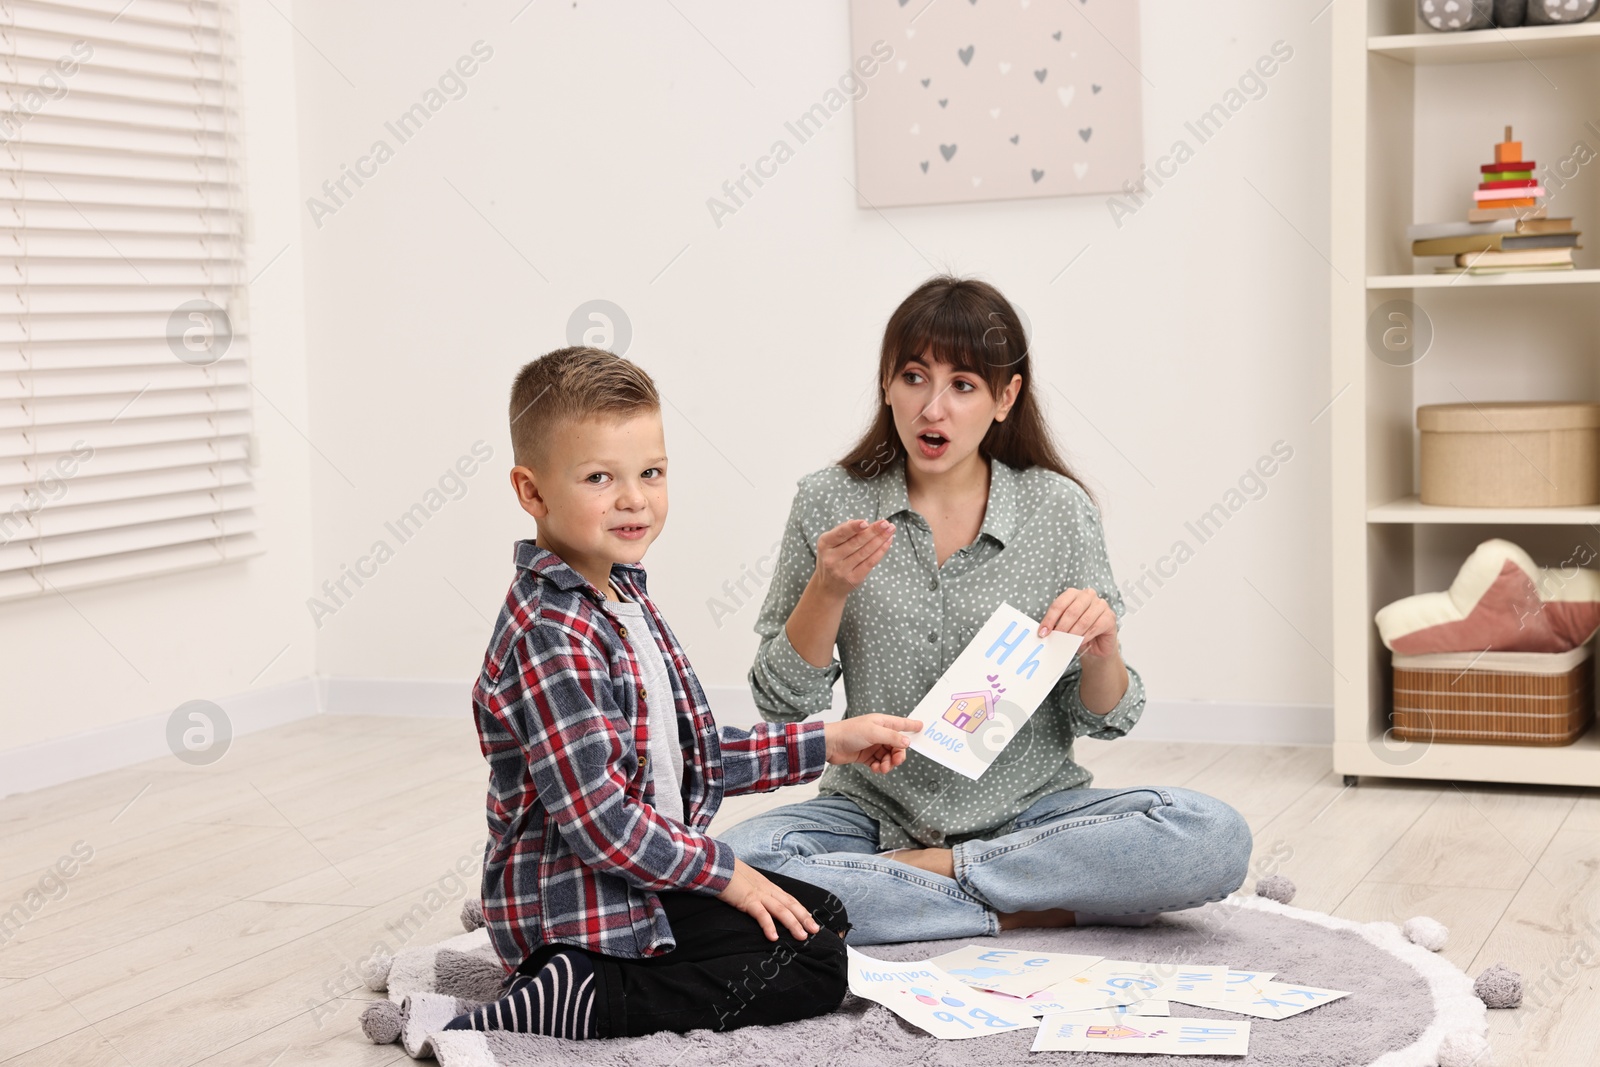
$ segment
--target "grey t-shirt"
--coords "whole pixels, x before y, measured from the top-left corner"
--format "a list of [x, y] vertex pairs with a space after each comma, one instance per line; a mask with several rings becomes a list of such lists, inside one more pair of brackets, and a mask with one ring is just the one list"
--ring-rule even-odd
[[672, 686], [665, 658], [656, 644], [641, 604], [634, 600], [608, 601], [609, 609], [622, 620], [627, 634], [625, 638], [639, 665], [644, 689], [650, 777], [654, 780], [654, 805], [659, 814], [681, 823], [686, 821], [682, 798], [683, 760], [679, 739]]

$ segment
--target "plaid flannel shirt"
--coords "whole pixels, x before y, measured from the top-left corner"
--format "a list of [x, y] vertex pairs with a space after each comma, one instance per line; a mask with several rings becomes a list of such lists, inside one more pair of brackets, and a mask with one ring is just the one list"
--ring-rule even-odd
[[662, 817], [652, 805], [654, 781], [648, 772], [647, 721], [641, 676], [621, 622], [605, 610], [606, 597], [556, 555], [525, 539], [515, 546], [517, 573], [500, 613], [472, 699], [481, 748], [490, 766], [482, 907], [494, 946], [508, 972], [543, 943], [564, 943], [627, 959], [659, 955], [677, 946], [655, 890], [720, 893], [732, 877], [734, 853], [705, 832], [725, 794], [764, 791], [817, 778], [826, 764], [821, 723], [763, 724], [750, 731], [718, 727], [684, 653], [646, 592], [643, 567], [614, 564], [610, 578], [624, 595], [643, 604], [656, 643], [668, 662], [683, 760], [684, 824]]

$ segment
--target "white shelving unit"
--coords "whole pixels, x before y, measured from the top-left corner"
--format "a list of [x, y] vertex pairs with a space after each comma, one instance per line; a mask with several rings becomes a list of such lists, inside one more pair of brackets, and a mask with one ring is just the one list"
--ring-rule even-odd
[[[1372, 624], [1375, 610], [1404, 595], [1444, 588], [1473, 545], [1497, 535], [1520, 543], [1543, 565], [1561, 565], [1582, 545], [1600, 555], [1600, 508], [1448, 508], [1424, 506], [1417, 500], [1415, 406], [1437, 402], [1552, 399], [1600, 400], [1600, 293], [1600, 257], [1581, 251], [1576, 271], [1467, 277], [1431, 273], [1435, 261], [1413, 261], [1405, 229], [1413, 222], [1464, 219], [1479, 168], [1510, 123], [1542, 176], [1551, 164], [1573, 175], [1551, 190], [1551, 215], [1573, 215], [1588, 244], [1600, 243], [1600, 131], [1592, 103], [1600, 97], [1600, 23], [1438, 34], [1416, 20], [1414, 0], [1356, 0], [1333, 5], [1331, 380], [1335, 720], [1334, 769], [1344, 775], [1600, 786], [1600, 729], [1563, 748], [1438, 744], [1409, 746], [1386, 739], [1392, 694], [1389, 658]], [[1434, 342], [1424, 357], [1407, 367], [1380, 360], [1367, 348], [1368, 318], [1396, 299], [1408, 301], [1432, 323]], [[1595, 154], [1584, 162], [1580, 144]]]

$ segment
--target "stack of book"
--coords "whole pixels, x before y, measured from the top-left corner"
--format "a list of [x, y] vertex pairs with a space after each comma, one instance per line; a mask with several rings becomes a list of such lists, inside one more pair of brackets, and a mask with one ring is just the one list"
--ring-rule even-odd
[[1413, 225], [1408, 233], [1416, 257], [1453, 256], [1454, 264], [1435, 268], [1438, 273], [1492, 274], [1574, 269], [1573, 250], [1578, 249], [1579, 232], [1572, 228], [1572, 218], [1551, 218], [1540, 201], [1546, 194], [1533, 174], [1537, 162], [1523, 159], [1521, 142], [1513, 140], [1512, 128], [1507, 126], [1504, 141], [1495, 146], [1495, 162], [1481, 166], [1481, 178], [1467, 221]]

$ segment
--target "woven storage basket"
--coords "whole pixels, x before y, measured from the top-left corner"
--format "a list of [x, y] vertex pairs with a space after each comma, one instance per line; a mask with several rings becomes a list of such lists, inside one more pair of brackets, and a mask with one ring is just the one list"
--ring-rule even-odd
[[1393, 656], [1393, 737], [1404, 741], [1548, 746], [1573, 744], [1589, 727], [1594, 713], [1592, 645], [1585, 645], [1565, 653], [1452, 653]]

